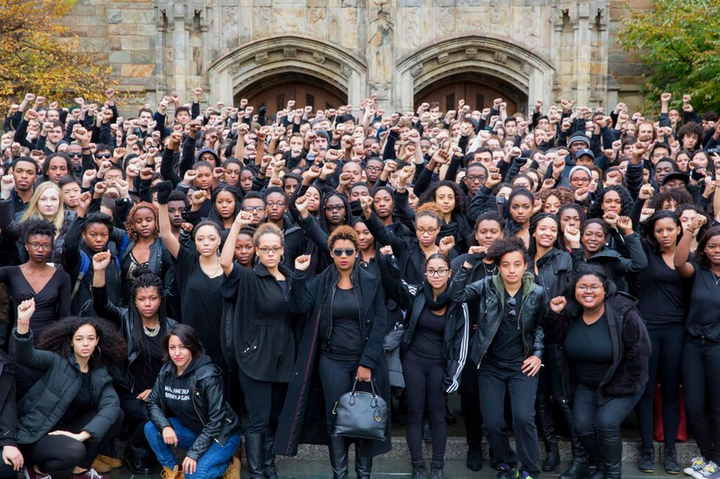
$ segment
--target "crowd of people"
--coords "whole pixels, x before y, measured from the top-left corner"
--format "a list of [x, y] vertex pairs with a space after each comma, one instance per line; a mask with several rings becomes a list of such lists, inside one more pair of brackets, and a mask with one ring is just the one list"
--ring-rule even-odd
[[[456, 109], [443, 112], [439, 103], [424, 103], [413, 112], [384, 112], [373, 96], [359, 104], [323, 110], [290, 102], [274, 116], [250, 104], [201, 106], [204, 91], [196, 87], [185, 105], [176, 92], [127, 119], [120, 116], [112, 89], [103, 105], [78, 100], [68, 108], [29, 93], [5, 115], [0, 186], [0, 385], [0, 478], [48, 479], [63, 471], [78, 479], [95, 479], [124, 463], [135, 473], [161, 473], [164, 479], [238, 478], [241, 440], [250, 478], [276, 478], [275, 455], [294, 456], [300, 443], [327, 444], [333, 479], [349, 476], [348, 450], [354, 444], [356, 477], [371, 478], [373, 458], [390, 450], [392, 421], [405, 423], [414, 479], [443, 479], [450, 395], [460, 393], [468, 447], [466, 467], [476, 472], [483, 466], [483, 436], [498, 479], [534, 479], [559, 467], [558, 432], [572, 440], [572, 459], [560, 479], [620, 479], [623, 450], [621, 424], [635, 409], [642, 441], [639, 470], [654, 472], [654, 423], [662, 417], [665, 472], [703, 479], [720, 479], [720, 394], [713, 386], [720, 377], [720, 225], [720, 124], [716, 112], [695, 113], [689, 95], [676, 110], [670, 93], [662, 95], [659, 118], [651, 120], [619, 103], [609, 113], [564, 99], [548, 107], [538, 99], [529, 115], [509, 114], [502, 98], [480, 112], [460, 101]], [[357, 388], [391, 405], [374, 436], [345, 432], [336, 422], [341, 397]], [[674, 448], [683, 413], [701, 454], [689, 464], [680, 464]], [[429, 468], [423, 455], [423, 440], [433, 442]], [[658, 381], [663, 413], [652, 412]]]

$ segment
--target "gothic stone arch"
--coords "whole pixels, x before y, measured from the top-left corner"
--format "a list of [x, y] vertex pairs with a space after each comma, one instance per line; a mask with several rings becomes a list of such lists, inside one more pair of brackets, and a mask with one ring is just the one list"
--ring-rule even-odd
[[[553, 76], [555, 69], [549, 60], [521, 45], [507, 41], [479, 35], [467, 35], [438, 41], [402, 58], [398, 63], [397, 72], [399, 79], [397, 94], [400, 111], [412, 111], [414, 95], [435, 82], [450, 76], [465, 72], [476, 72], [495, 77], [510, 83], [526, 94], [529, 102], [542, 98], [548, 105], [552, 97]], [[527, 111], [527, 105], [519, 105], [519, 111]]]
[[213, 62], [208, 71], [209, 82], [214, 96], [228, 104], [232, 104], [234, 95], [252, 85], [279, 74], [300, 74], [317, 78], [333, 85], [347, 94], [348, 100], [351, 104], [358, 105], [366, 95], [366, 64], [355, 56], [332, 45], [312, 38], [292, 35], [253, 41], [234, 50]]

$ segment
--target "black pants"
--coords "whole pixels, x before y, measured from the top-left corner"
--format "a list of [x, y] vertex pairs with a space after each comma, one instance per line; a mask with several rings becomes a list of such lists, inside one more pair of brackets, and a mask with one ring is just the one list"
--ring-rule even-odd
[[[81, 442], [63, 435], [45, 435], [34, 443], [20, 446], [27, 468], [36, 465], [42, 473], [54, 473], [73, 470], [76, 466], [85, 469], [90, 469], [100, 450], [111, 442], [116, 435], [122, 430], [123, 416], [122, 411], [119, 418], [111, 427], [107, 434], [101, 437], [92, 437], [84, 442]], [[63, 429], [73, 433], [79, 433], [96, 415], [98, 411], [90, 411], [75, 418]]]
[[277, 422], [283, 406], [287, 389], [287, 383], [266, 382], [256, 380], [248, 376], [240, 369], [238, 372], [239, 381], [245, 396], [245, 403], [248, 413], [248, 425], [246, 429], [247, 434], [271, 434], [277, 429]]
[[[0, 460], [0, 479], [17, 479], [19, 472], [14, 470], [11, 465], [5, 465], [4, 461]], [[0, 328], [3, 326], [0, 324]]]
[[[478, 380], [477, 365], [468, 358], [463, 369], [459, 391], [461, 398], [461, 409], [463, 417], [465, 423], [467, 443], [470, 448], [479, 449], [481, 446], [483, 435], [483, 425], [478, 385]], [[472, 345], [472, 338], [470, 343]]]
[[408, 352], [402, 362], [403, 372], [407, 400], [408, 416], [406, 436], [413, 463], [418, 463], [423, 461], [422, 439], [423, 417], [426, 410], [430, 421], [433, 453], [432, 458], [432, 468], [444, 468], [444, 458], [447, 440], [447, 425], [445, 417], [445, 410], [447, 395], [442, 387], [444, 369], [442, 361], [436, 362], [419, 357], [412, 352]]
[[[518, 365], [517, 370], [492, 365], [486, 361], [478, 369], [478, 380], [481, 410], [493, 461], [497, 463], [513, 464], [519, 459], [523, 469], [535, 478], [541, 473], [538, 461], [538, 439], [535, 421], [535, 404], [538, 381], [537, 377], [530, 377], [522, 373]], [[510, 395], [513, 424], [516, 439], [517, 459], [510, 445], [505, 429], [504, 411], [506, 392]]]
[[682, 376], [686, 409], [689, 425], [703, 457], [716, 462], [720, 460], [720, 404], [720, 390], [718, 386], [720, 382], [720, 344], [699, 338], [688, 337], [685, 344], [682, 365]]
[[653, 431], [654, 427], [653, 402], [656, 381], [659, 379], [661, 387], [664, 440], [667, 448], [674, 449], [677, 435], [680, 415], [679, 404], [679, 391], [681, 375], [681, 368], [677, 366], [682, 363], [683, 352], [685, 340], [685, 324], [670, 324], [660, 328], [648, 324], [648, 331], [652, 346], [652, 351], [649, 364], [649, 380], [637, 407], [639, 426], [643, 448], [648, 449], [653, 448]]
[[[327, 431], [329, 435], [333, 435], [334, 423], [334, 417], [332, 413], [335, 403], [342, 395], [351, 391], [357, 375], [357, 370], [359, 366], [359, 359], [346, 361], [333, 359], [322, 353], [319, 360], [319, 374], [324, 396], [326, 408], [326, 419]], [[358, 383], [357, 389], [370, 392], [371, 388], [368, 383]]]
[[128, 393], [121, 397], [121, 407], [124, 413], [125, 423], [131, 435], [130, 443], [134, 448], [150, 450], [150, 447], [145, 436], [144, 429], [145, 424], [149, 421], [146, 402], [136, 399], [136, 394]]

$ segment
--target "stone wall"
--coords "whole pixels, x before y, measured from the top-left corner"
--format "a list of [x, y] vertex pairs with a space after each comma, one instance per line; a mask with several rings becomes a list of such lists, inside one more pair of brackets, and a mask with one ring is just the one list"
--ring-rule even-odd
[[[193, 87], [202, 85], [209, 97], [231, 103], [236, 94], [273, 74], [302, 72], [339, 86], [353, 104], [374, 93], [386, 109], [411, 109], [414, 95], [423, 87], [452, 74], [476, 71], [510, 82], [526, 93], [530, 104], [538, 97], [550, 102], [566, 96], [586, 105], [611, 107], [619, 100], [638, 105], [641, 67], [635, 56], [623, 53], [614, 38], [625, 12], [625, 2], [618, 0], [130, 0], [79, 0], [77, 8], [65, 21], [76, 28], [82, 47], [98, 53], [98, 61], [108, 62], [121, 83], [120, 89], [132, 94], [132, 108], [146, 102], [152, 104], [174, 89], [187, 99]], [[630, 0], [631, 8], [648, 8], [650, 0]]]

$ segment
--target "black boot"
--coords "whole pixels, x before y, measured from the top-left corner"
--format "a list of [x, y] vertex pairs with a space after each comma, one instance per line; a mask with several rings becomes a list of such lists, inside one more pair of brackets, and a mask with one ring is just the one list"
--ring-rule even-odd
[[622, 461], [622, 439], [619, 427], [617, 430], [609, 434], [605, 433], [599, 436], [601, 447], [601, 451], [605, 472], [605, 479], [621, 479]]
[[559, 476], [559, 479], [582, 479], [590, 474], [590, 466], [587, 457], [574, 457], [568, 469], [564, 473]]
[[152, 474], [157, 470], [158, 465], [154, 458], [155, 457], [151, 450], [143, 448], [138, 448], [128, 445], [125, 450], [124, 455], [124, 462], [131, 471], [136, 474]]
[[648, 473], [653, 473], [655, 468], [654, 465], [655, 461], [654, 452], [654, 448], [643, 448], [640, 455], [638, 459], [638, 468], [641, 472]]
[[333, 473], [333, 479], [346, 479], [348, 476], [348, 445], [345, 438], [341, 436], [331, 435], [329, 438], [329, 453], [331, 466]]
[[420, 461], [418, 462], [413, 462], [412, 467], [413, 465], [412, 479], [428, 479], [427, 473], [426, 466], [424, 461]]
[[555, 470], [559, 464], [560, 460], [557, 438], [555, 431], [550, 399], [547, 394], [539, 394], [537, 401], [537, 420], [539, 435], [545, 446], [547, 456], [542, 465], [542, 471], [547, 472], [551, 472]]
[[604, 479], [605, 477], [603, 460], [600, 449], [600, 442], [596, 434], [589, 434], [587, 435], [577, 435], [578, 439], [583, 448], [587, 453], [589, 465], [592, 470], [593, 466], [596, 470], [590, 474], [586, 479]]
[[263, 474], [266, 479], [279, 479], [276, 472], [275, 461], [275, 456], [273, 452], [275, 437], [273, 433], [271, 436], [269, 432], [265, 438], [264, 445], [264, 457]]
[[559, 399], [556, 404], [568, 429], [570, 437], [572, 449], [573, 459], [569, 467], [560, 477], [560, 479], [581, 479], [590, 474], [590, 466], [587, 454], [579, 440], [574, 428], [572, 417], [572, 410], [569, 402], [563, 399]]
[[479, 471], [482, 467], [482, 448], [481, 444], [468, 444], [468, 450], [466, 462], [466, 467], [471, 470], [475, 471]]
[[245, 434], [245, 451], [247, 462], [247, 473], [251, 479], [260, 479], [264, 477], [263, 470], [265, 454], [265, 434]]
[[355, 443], [355, 470], [357, 479], [370, 479], [371, 477], [373, 458], [371, 451], [372, 445], [369, 440], [358, 439]]

